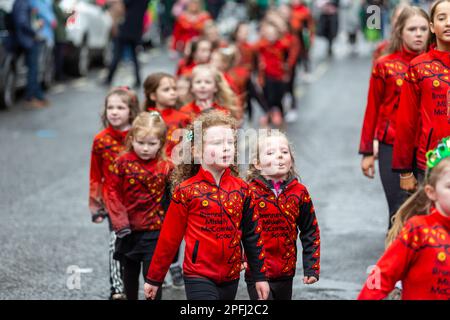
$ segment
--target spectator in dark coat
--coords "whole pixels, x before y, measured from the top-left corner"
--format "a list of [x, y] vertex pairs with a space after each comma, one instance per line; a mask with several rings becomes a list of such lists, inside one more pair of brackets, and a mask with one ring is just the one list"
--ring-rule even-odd
[[138, 61], [136, 51], [138, 45], [140, 44], [143, 30], [143, 18], [148, 5], [149, 0], [124, 0], [123, 2], [125, 6], [125, 17], [122, 23], [119, 27], [119, 33], [115, 40], [114, 53], [113, 61], [111, 63], [108, 76], [105, 84], [110, 85], [115, 72], [119, 63], [123, 56], [124, 51], [128, 46], [131, 50], [131, 57], [135, 66], [135, 75], [136, 79], [135, 83], [135, 87], [140, 87], [141, 81]]

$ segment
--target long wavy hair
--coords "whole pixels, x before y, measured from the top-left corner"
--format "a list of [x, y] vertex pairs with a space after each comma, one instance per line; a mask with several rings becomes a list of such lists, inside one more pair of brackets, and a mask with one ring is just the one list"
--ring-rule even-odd
[[196, 137], [195, 135], [194, 124], [190, 124], [186, 129], [192, 134], [190, 139], [186, 139], [184, 136], [182, 143], [189, 145], [182, 150], [189, 150], [191, 153], [189, 164], [184, 162], [176, 166], [172, 174], [171, 180], [172, 182], [172, 189], [186, 180], [196, 175], [200, 168], [201, 164], [197, 164], [193, 156], [195, 151], [201, 151], [199, 150], [194, 150], [193, 142], [197, 139], [201, 138], [203, 143], [204, 134], [207, 129], [214, 126], [224, 126], [229, 127], [234, 131], [235, 146], [234, 164], [229, 167], [235, 176], [238, 176], [237, 155], [237, 138], [236, 133], [237, 124], [236, 120], [220, 111], [210, 111], [200, 115], [195, 121], [201, 124], [201, 137]]
[[432, 200], [428, 198], [425, 192], [425, 186], [429, 185], [435, 188], [437, 183], [441, 176], [444, 170], [450, 167], [450, 158], [444, 158], [437, 166], [431, 170], [428, 169], [425, 174], [425, 178], [424, 183], [420, 184], [416, 192], [407, 199], [392, 218], [392, 226], [386, 238], [386, 248], [393, 242], [400, 232], [407, 220], [418, 215], [428, 215], [433, 204]]

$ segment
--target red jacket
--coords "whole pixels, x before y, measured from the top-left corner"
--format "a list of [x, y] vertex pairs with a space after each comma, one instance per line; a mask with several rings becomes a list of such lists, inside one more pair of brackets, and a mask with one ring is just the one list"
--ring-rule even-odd
[[242, 180], [232, 175], [230, 169], [225, 169], [218, 186], [210, 172], [200, 168], [199, 172], [193, 177], [185, 181], [175, 188], [167, 214], [147, 276], [147, 282], [157, 285], [161, 285], [184, 236], [186, 244], [183, 271], [186, 277], [208, 278], [217, 284], [233, 281], [239, 279], [242, 260], [241, 241], [256, 281], [265, 281], [264, 254], [259, 232], [257, 217], [248, 210], [249, 196], [248, 185]]
[[111, 182], [108, 187], [108, 196], [109, 200], [107, 204], [108, 210], [110, 214], [113, 229], [117, 232], [128, 228], [132, 231], [155, 231], [160, 230], [164, 218], [168, 200], [168, 180], [171, 170], [171, 163], [155, 159], [146, 161], [141, 159], [132, 151], [124, 154], [117, 159], [114, 166], [114, 174], [112, 175]]
[[167, 157], [170, 157], [173, 149], [180, 141], [180, 139], [174, 139], [173, 134], [176, 129], [180, 129], [185, 128], [191, 122], [190, 117], [186, 114], [175, 109], [170, 108], [162, 109], [162, 110], [151, 107], [147, 107], [147, 111], [156, 111], [160, 113], [167, 127], [166, 144], [166, 150], [165, 150]]
[[197, 64], [194, 62], [187, 64], [185, 59], [181, 59], [178, 64], [176, 74], [177, 77], [182, 76], [186, 77], [190, 77], [192, 74], [193, 69], [194, 69]]
[[179, 111], [184, 113], [188, 115], [190, 118], [191, 122], [198, 116], [203, 112], [209, 110], [213, 109], [225, 112], [225, 113], [230, 114], [230, 111], [226, 108], [221, 106], [214, 102], [213, 103], [211, 108], [203, 110], [197, 105], [195, 100], [180, 108]]
[[416, 216], [408, 220], [406, 224], [395, 241], [391, 244], [378, 262], [375, 268], [359, 295], [358, 299], [380, 300], [386, 297], [394, 288], [396, 281], [402, 280], [402, 300], [434, 300], [441, 299], [450, 300], [450, 218], [444, 216], [433, 208], [429, 216]]
[[255, 46], [247, 42], [240, 42], [236, 44], [239, 54], [239, 60], [237, 64], [237, 65], [246, 67], [250, 72], [254, 69], [255, 61]]
[[[416, 158], [418, 169], [426, 170], [426, 162], [425, 155], [428, 150], [435, 148], [438, 142], [443, 138], [450, 135], [450, 113], [448, 108], [450, 81], [450, 53], [432, 49], [427, 53], [423, 54], [412, 60], [408, 72], [405, 76], [405, 83], [402, 89], [399, 107], [396, 119], [396, 134], [393, 153], [393, 170], [400, 172], [412, 172], [414, 153], [417, 144]], [[414, 138], [418, 136], [418, 144]]]
[[172, 45], [172, 49], [180, 51], [184, 50], [186, 43], [196, 36], [200, 36], [203, 31], [204, 26], [207, 21], [211, 20], [211, 16], [206, 11], [197, 15], [194, 20], [191, 20], [188, 14], [186, 13], [181, 14], [177, 19], [174, 25]]
[[113, 163], [116, 158], [125, 148], [125, 139], [128, 131], [118, 131], [109, 126], [96, 135], [93, 142], [91, 153], [90, 178], [89, 201], [89, 207], [92, 214], [95, 215], [101, 209], [105, 209], [106, 195], [107, 186], [110, 182], [110, 178], [113, 172]]
[[261, 39], [255, 46], [258, 56], [260, 74], [272, 79], [281, 81], [285, 80], [295, 66], [300, 49], [299, 40], [291, 34], [287, 34], [272, 44], [267, 39]]
[[[306, 188], [296, 178], [288, 180], [283, 184], [281, 193], [276, 197], [272, 183], [261, 177], [252, 181], [249, 185], [251, 198], [250, 207], [255, 215], [259, 216], [259, 222], [262, 227], [261, 234], [264, 242], [266, 273], [268, 279], [273, 280], [293, 278], [296, 270], [297, 256], [297, 247], [296, 242], [299, 231], [303, 249], [303, 268], [305, 276], [313, 276], [319, 279], [320, 267], [320, 232], [313, 204]], [[250, 270], [247, 270], [246, 277], [251, 278]]]
[[290, 25], [293, 31], [297, 33], [301, 31], [306, 27], [309, 29], [312, 36], [314, 35], [314, 20], [310, 10], [306, 5], [303, 4], [299, 5], [291, 5], [291, 14]]
[[360, 142], [359, 153], [364, 154], [373, 154], [373, 140], [375, 139], [386, 144], [393, 145], [395, 136], [395, 129], [394, 124], [400, 98], [401, 89], [403, 85], [405, 76], [410, 62], [417, 54], [404, 50], [380, 58], [375, 64], [372, 70], [366, 109]]

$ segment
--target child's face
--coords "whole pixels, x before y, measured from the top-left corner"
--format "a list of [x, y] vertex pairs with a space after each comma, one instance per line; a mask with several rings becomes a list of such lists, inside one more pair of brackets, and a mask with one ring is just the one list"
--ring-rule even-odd
[[259, 163], [254, 166], [260, 171], [261, 175], [272, 180], [285, 180], [292, 167], [292, 160], [288, 142], [286, 138], [281, 136], [274, 136], [268, 137], [259, 145]]
[[211, 59], [210, 64], [216, 68], [217, 69], [223, 72], [226, 68], [226, 66], [223, 60], [222, 56], [219, 52], [215, 52], [211, 55]]
[[428, 184], [425, 188], [426, 193], [427, 191], [427, 195], [435, 204], [437, 209], [443, 214], [450, 217], [450, 166], [447, 166], [440, 175], [435, 187], [434, 188]]
[[273, 26], [269, 24], [264, 24], [262, 30], [261, 29], [263, 37], [267, 39], [270, 42], [274, 42], [279, 38], [279, 34], [276, 28]]
[[240, 26], [238, 31], [236, 34], [236, 40], [239, 42], [244, 42], [248, 40], [249, 30], [249, 29], [248, 25], [244, 24]]
[[156, 136], [151, 134], [143, 136], [138, 134], [132, 138], [132, 145], [133, 149], [137, 156], [143, 160], [148, 160], [156, 158], [157, 154], [161, 147], [161, 140]]
[[426, 46], [428, 40], [429, 32], [429, 25], [427, 20], [423, 17], [418, 15], [414, 15], [406, 20], [406, 22], [402, 32], [402, 37], [404, 45], [411, 51], [420, 52], [424, 50]]
[[188, 80], [185, 78], [179, 78], [176, 83], [177, 96], [181, 98], [182, 98], [188, 95], [189, 93], [189, 88], [190, 84]]
[[187, 7], [187, 11], [193, 14], [198, 13], [201, 9], [201, 4], [199, 0], [190, 0]]
[[175, 107], [178, 98], [177, 91], [177, 87], [174, 79], [170, 78], [162, 78], [156, 91], [149, 96], [154, 101], [156, 101], [157, 105], [163, 107]]
[[211, 52], [212, 47], [210, 42], [208, 41], [202, 41], [198, 43], [197, 49], [194, 55], [194, 59], [197, 64], [201, 64], [208, 63], [210, 58]]
[[196, 100], [213, 100], [214, 96], [217, 91], [217, 87], [215, 81], [213, 73], [209, 71], [203, 71], [205, 72], [200, 72], [196, 74], [192, 80], [192, 84], [191, 91], [194, 96]]
[[106, 117], [109, 124], [115, 129], [120, 130], [124, 128], [129, 126], [129, 122], [130, 112], [129, 106], [125, 103], [119, 95], [112, 95], [107, 99], [106, 113]]
[[218, 171], [224, 170], [234, 163], [235, 147], [235, 138], [233, 129], [227, 126], [214, 126], [205, 130], [204, 134], [203, 143], [202, 165], [208, 168]]
[[435, 12], [434, 18], [431, 24], [431, 31], [435, 34], [437, 39], [441, 41], [446, 43], [450, 43], [450, 2], [443, 2], [438, 5]]

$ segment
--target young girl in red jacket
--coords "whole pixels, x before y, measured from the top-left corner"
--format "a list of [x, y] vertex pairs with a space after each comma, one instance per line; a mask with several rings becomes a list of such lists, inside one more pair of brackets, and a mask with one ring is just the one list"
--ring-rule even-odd
[[[259, 221], [262, 228], [261, 234], [264, 242], [266, 269], [266, 275], [269, 281], [270, 289], [269, 299], [282, 300], [291, 300], [292, 296], [293, 279], [296, 271], [297, 253], [296, 243], [299, 232], [303, 250], [302, 256], [304, 275], [303, 280], [304, 284], [313, 284], [319, 280], [320, 264], [320, 232], [313, 204], [307, 188], [299, 182], [295, 170], [295, 162], [286, 136], [276, 129], [259, 137], [257, 145], [258, 150], [254, 156], [249, 168], [248, 177], [251, 198], [250, 207], [255, 215], [259, 217]], [[247, 269], [246, 276], [247, 288], [251, 300], [257, 299], [252, 273]]]
[[176, 73], [177, 77], [190, 77], [192, 73], [194, 67], [201, 64], [205, 64], [209, 62], [212, 50], [212, 43], [208, 39], [204, 38], [197, 38], [190, 42], [187, 49], [187, 56], [179, 61]]
[[190, 0], [187, 6], [186, 11], [180, 14], [176, 19], [174, 27], [172, 40], [171, 49], [180, 52], [184, 52], [185, 47], [188, 42], [192, 39], [201, 35], [203, 31], [205, 23], [212, 19], [208, 12], [204, 11], [202, 8], [202, 0]]
[[450, 109], [448, 108], [450, 80], [450, 39], [447, 34], [447, 22], [450, 15], [450, 0], [437, 0], [430, 10], [431, 30], [435, 37], [435, 43], [429, 51], [412, 60], [408, 72], [405, 77], [406, 82], [402, 91], [396, 119], [396, 133], [393, 154], [393, 169], [400, 174], [400, 187], [407, 191], [414, 191], [417, 186], [417, 180], [413, 173], [413, 163], [417, 165], [417, 176], [419, 180], [423, 179], [426, 162], [425, 155], [426, 151], [435, 147], [440, 139], [450, 135]]
[[[408, 195], [400, 189], [400, 180], [398, 173], [392, 172], [392, 150], [396, 132], [395, 123], [401, 90], [405, 81], [405, 77], [410, 61], [426, 50], [430, 34], [429, 29], [429, 21], [427, 13], [420, 8], [407, 6], [403, 10], [397, 20], [390, 42], [389, 54], [378, 59], [373, 67], [361, 137], [359, 153], [363, 155], [361, 166], [364, 175], [373, 180], [375, 160], [378, 157], [380, 175], [389, 208], [389, 229], [391, 225], [391, 218]], [[374, 139], [378, 144], [378, 155], [373, 151]]]
[[189, 116], [182, 112], [176, 109], [178, 99], [176, 83], [175, 77], [169, 74], [161, 72], [151, 74], [147, 77], [144, 83], [145, 105], [144, 109], [148, 111], [156, 111], [160, 113], [167, 126], [166, 152], [166, 156], [170, 159], [173, 147], [179, 143], [180, 138], [173, 135], [176, 129], [185, 128], [190, 122]]
[[249, 209], [249, 190], [247, 184], [237, 176], [236, 157], [236, 120], [219, 111], [212, 111], [198, 117], [198, 121], [201, 125], [200, 130], [190, 127], [185, 139], [192, 151], [185, 163], [177, 166], [173, 178], [174, 191], [154, 257], [148, 273], [144, 290], [147, 298], [154, 299], [181, 241], [184, 237], [186, 243], [183, 269], [184, 271], [186, 296], [188, 300], [234, 300], [237, 291], [242, 263], [242, 244], [251, 270], [256, 282], [256, 290], [260, 299], [267, 299], [269, 288], [265, 278], [264, 255], [257, 217]]
[[[165, 123], [157, 111], [151, 112], [142, 112], [134, 121], [127, 138], [127, 151], [115, 161], [114, 173], [107, 191], [109, 200], [107, 204], [114, 230], [117, 236], [114, 258], [122, 262], [123, 274], [125, 293], [128, 300], [138, 300], [139, 278], [142, 263], [142, 275], [146, 275], [149, 267], [165, 215], [169, 198], [168, 193], [168, 178], [172, 167], [171, 163], [164, 160], [164, 145], [167, 131]], [[157, 299], [161, 298], [161, 292], [157, 292]]]
[[193, 120], [203, 112], [214, 110], [220, 110], [236, 118], [240, 118], [240, 113], [237, 105], [237, 101], [235, 95], [221, 73], [215, 68], [210, 65], [199, 65], [194, 68], [192, 74], [190, 88], [190, 92], [193, 97], [193, 101], [180, 108], [180, 111], [186, 113]]
[[450, 137], [444, 138], [435, 150], [427, 152], [427, 170], [424, 182], [419, 188], [402, 206], [393, 218], [393, 226], [389, 233], [387, 241], [388, 245], [387, 249], [376, 265], [359, 295], [358, 299], [384, 299], [393, 289], [396, 281], [401, 280], [403, 288], [402, 299], [407, 300], [419, 299], [424, 300], [450, 300], [450, 292], [449, 288], [450, 278], [450, 143]]
[[125, 148], [125, 139], [132, 122], [140, 111], [137, 95], [132, 91], [125, 87], [112, 89], [105, 98], [104, 109], [101, 117], [104, 129], [95, 136], [92, 146], [90, 172], [89, 207], [92, 217], [93, 223], [101, 223], [106, 218], [109, 223], [110, 234], [109, 255], [109, 264], [111, 291], [110, 299], [124, 299], [121, 268], [119, 262], [113, 259], [114, 250], [114, 246], [116, 239], [115, 233], [112, 229], [110, 215], [107, 213], [106, 206], [107, 199], [106, 192], [108, 186], [111, 182], [111, 177], [113, 170], [113, 162], [116, 158]]

